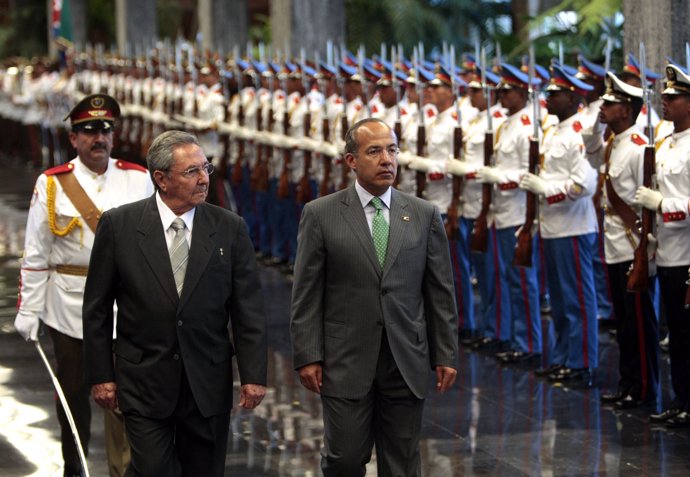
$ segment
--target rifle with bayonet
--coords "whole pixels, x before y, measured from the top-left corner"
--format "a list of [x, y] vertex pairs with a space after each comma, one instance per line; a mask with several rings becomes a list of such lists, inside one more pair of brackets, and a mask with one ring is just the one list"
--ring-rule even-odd
[[[239, 128], [244, 127], [244, 116], [243, 93], [242, 76], [243, 72], [241, 71], [237, 62], [240, 58], [239, 55], [239, 51], [236, 47], [233, 70], [238, 86], [238, 99], [237, 122]], [[237, 156], [233, 165], [231, 180], [232, 185], [238, 186], [242, 183], [243, 177], [243, 163], [245, 151], [245, 140], [242, 138], [237, 138]]]
[[[283, 147], [283, 163], [281, 172], [278, 183], [276, 194], [278, 198], [285, 199], [289, 198], [289, 171], [292, 158], [292, 147], [289, 145]], [[282, 121], [282, 126], [283, 134], [287, 140], [290, 136], [289, 132], [290, 126], [290, 116], [288, 98], [288, 94], [285, 80], [281, 77], [281, 87], [285, 93], [283, 114]]]
[[[323, 99], [322, 108], [322, 116], [321, 125], [322, 139], [324, 143], [330, 142], [330, 126], [328, 114], [328, 103], [327, 90], [325, 82], [332, 80], [326, 77], [320, 77], [317, 83]], [[321, 151], [323, 170], [323, 177], [319, 189], [319, 196], [322, 197], [330, 194], [330, 178], [332, 171], [332, 164], [333, 158]], [[327, 57], [328, 64], [331, 65], [332, 57], [332, 44], [329, 39], [327, 48], [328, 52]], [[316, 52], [316, 68], [320, 68], [319, 56]]]
[[[347, 114], [347, 100], [345, 96], [344, 85], [345, 79], [343, 78], [338, 70], [338, 75], [337, 80], [343, 108], [342, 114], [340, 119], [341, 131], [341, 135], [340, 139], [344, 143], [346, 138], [346, 134], [349, 128], [349, 122]], [[341, 158], [341, 178], [340, 189], [344, 189], [348, 187], [350, 169], [345, 160], [344, 155]], [[341, 54], [344, 58], [345, 52], [344, 47], [341, 47]]]
[[[656, 212], [642, 206], [641, 219], [635, 224], [638, 228], [639, 242], [634, 252], [633, 262], [628, 272], [627, 291], [632, 292], [639, 292], [646, 291], [649, 287], [649, 259], [648, 252], [649, 240], [648, 236], [653, 233]], [[647, 114], [647, 127], [648, 142], [645, 148], [643, 163], [643, 186], [647, 188], [654, 188], [655, 166], [655, 155], [654, 130], [651, 120], [651, 114]], [[651, 112], [651, 90], [646, 75], [646, 51], [643, 43], [640, 42], [640, 78], [643, 91], [643, 101], [647, 111]]]
[[[392, 66], [391, 77], [391, 85], [395, 91], [396, 105], [396, 119], [393, 128], [399, 147], [402, 145], [402, 128], [400, 104], [400, 91], [397, 76], [397, 62], [399, 58], [398, 53], [395, 46], [391, 46], [391, 62]], [[401, 177], [401, 166], [399, 163], [397, 166], [396, 177], [393, 186], [396, 188]]]
[[[222, 84], [222, 88], [224, 99], [224, 115], [223, 122], [227, 124], [230, 122], [230, 110], [231, 96], [229, 80], [229, 73], [225, 68], [225, 59], [221, 57], [219, 74]], [[220, 177], [224, 182], [227, 178], [227, 170], [231, 155], [230, 154], [231, 147], [230, 140], [230, 134], [227, 132], [222, 132], [221, 138], [223, 150], [223, 154], [220, 161], [219, 172]]]
[[[426, 135], [423, 108], [423, 97], [419, 74], [419, 69], [422, 64], [423, 56], [419, 58], [419, 51], [415, 55], [416, 61], [414, 65], [414, 71], [415, 87], [418, 97], [418, 123], [417, 136], [416, 155], [420, 157], [425, 157]], [[416, 171], [415, 177], [416, 179], [416, 197], [423, 197], [427, 179], [427, 175], [425, 171]]]
[[[310, 181], [309, 178], [312, 160], [312, 152], [310, 148], [306, 148], [302, 150], [303, 156], [303, 171], [297, 189], [297, 203], [304, 204], [308, 203], [312, 198]], [[305, 70], [306, 62], [305, 52], [302, 49], [301, 56], [301, 75], [304, 94], [302, 99], [305, 110], [303, 118], [303, 137], [308, 140], [311, 136], [311, 113], [309, 96], [310, 88], [310, 82]]]
[[[526, 214], [524, 223], [519, 230], [513, 258], [513, 265], [520, 267], [532, 267], [533, 243], [533, 236], [532, 232], [533, 226], [537, 217], [537, 194], [530, 191], [525, 191], [526, 199]], [[539, 103], [537, 89], [533, 82], [534, 78], [535, 61], [534, 48], [530, 46], [528, 86], [532, 103], [533, 111], [533, 123], [534, 127], [532, 137], [530, 138], [528, 171], [532, 174], [538, 174], [539, 152]]]
[[[456, 240], [458, 237], [458, 216], [463, 179], [459, 176], [453, 175], [452, 182], [452, 190], [451, 201], [447, 210], [445, 225], [446, 234], [449, 240]], [[453, 135], [452, 154], [455, 159], [460, 160], [462, 148], [463, 136], [461, 121], [461, 116], [458, 99], [454, 97], [454, 102], [456, 118], [456, 124], [454, 128]], [[455, 67], [455, 52], [454, 45], [450, 45], [450, 60], [448, 63], [451, 70], [450, 74], [451, 80], [451, 87], [454, 95], [456, 94]]]
[[[261, 141], [255, 140], [254, 142], [256, 158], [255, 165], [251, 172], [250, 181], [250, 188], [254, 191], [266, 192], [268, 189], [268, 171], [267, 158], [264, 147]], [[263, 107], [260, 100], [261, 82], [260, 72], [256, 70], [255, 79], [255, 107], [256, 111], [255, 122], [256, 134], [258, 139], [263, 129]]]
[[[470, 239], [470, 251], [475, 252], [486, 253], [488, 250], [488, 216], [492, 200], [493, 185], [485, 182], [482, 186], [482, 195], [480, 212], [478, 216], [475, 220]], [[491, 91], [486, 78], [486, 68], [487, 68], [485, 51], [482, 47], [481, 54], [481, 78], [482, 86], [487, 102], [486, 112], [487, 124], [487, 129], [485, 133], [483, 166], [488, 167], [493, 166], [494, 143], [494, 136], [491, 111], [492, 102]]]

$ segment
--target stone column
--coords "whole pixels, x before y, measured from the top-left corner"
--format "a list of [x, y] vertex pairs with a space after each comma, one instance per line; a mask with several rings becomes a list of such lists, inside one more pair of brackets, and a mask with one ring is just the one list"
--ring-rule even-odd
[[647, 68], [659, 73], [663, 73], [667, 56], [671, 57], [685, 66], [685, 43], [690, 37], [690, 3], [685, 0], [623, 0], [624, 30], [624, 56], [631, 52], [638, 58], [640, 41], [644, 42], [647, 55]]
[[116, 0], [115, 4], [116, 12], [115, 11], [117, 44], [120, 54], [124, 54], [126, 49], [126, 45], [149, 45], [157, 39], [157, 21], [156, 0]]
[[247, 41], [248, 29], [248, 17], [247, 0], [198, 0], [198, 7], [199, 29], [202, 34], [203, 48], [214, 51], [221, 50], [227, 54], [236, 44], [242, 50]]
[[306, 49], [307, 55], [311, 57], [315, 51], [319, 51], [323, 58], [326, 53], [326, 46], [327, 40], [332, 39], [336, 45], [345, 41], [345, 14], [343, 0], [272, 0], [270, 4], [270, 10], [272, 33], [273, 49], [284, 51], [287, 46], [293, 56], [298, 56], [301, 47]]

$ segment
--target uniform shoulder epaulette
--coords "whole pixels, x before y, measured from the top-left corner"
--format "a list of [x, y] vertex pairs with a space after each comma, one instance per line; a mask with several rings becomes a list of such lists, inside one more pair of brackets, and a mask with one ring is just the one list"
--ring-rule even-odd
[[631, 140], [634, 144], [639, 145], [646, 145], [647, 143], [645, 139], [636, 133], [635, 133], [631, 135]]
[[493, 117], [498, 118], [502, 118], [503, 116], [502, 112], [500, 110], [496, 110], [493, 114]]
[[138, 164], [122, 160], [118, 160], [116, 161], [116, 165], [119, 169], [126, 170], [135, 170], [143, 172], [148, 172], [148, 170], [144, 167]]
[[435, 113], [433, 109], [429, 108], [426, 111], [428, 119], [429, 118], [431, 118], [435, 116]]
[[521, 117], [521, 121], [523, 125], [527, 126], [531, 124], [531, 122], [529, 117], [527, 114], [523, 114]]
[[583, 128], [582, 123], [581, 125], [580, 121], [575, 121], [572, 126], [574, 131], [576, 132], [580, 132]]
[[57, 175], [73, 171], [74, 168], [74, 164], [70, 162], [48, 169], [43, 173], [47, 176]]
[[644, 104], [643, 104], [640, 111], [640, 114], [642, 114], [646, 115], [647, 113], [647, 106]]
[[356, 111], [360, 111], [362, 109], [362, 105], [361, 104], [357, 104], [354, 106]]
[[375, 104], [373, 105], [372, 105], [371, 109], [371, 113], [376, 114], [374, 113], [378, 113], [378, 108]]
[[400, 107], [400, 114], [402, 115], [406, 115], [407, 113], [406, 109], [402, 107]]
[[335, 103], [338, 104], [343, 104], [343, 100], [339, 97], [337, 99], [336, 97]]

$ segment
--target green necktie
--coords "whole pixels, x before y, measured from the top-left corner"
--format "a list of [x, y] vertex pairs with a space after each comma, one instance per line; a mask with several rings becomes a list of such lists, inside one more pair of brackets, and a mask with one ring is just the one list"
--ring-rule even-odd
[[375, 248], [379, 263], [382, 268], [386, 257], [389, 229], [389, 225], [386, 221], [382, 212], [383, 208], [383, 201], [378, 197], [374, 197], [370, 202], [376, 210], [376, 213], [372, 222], [372, 234]]

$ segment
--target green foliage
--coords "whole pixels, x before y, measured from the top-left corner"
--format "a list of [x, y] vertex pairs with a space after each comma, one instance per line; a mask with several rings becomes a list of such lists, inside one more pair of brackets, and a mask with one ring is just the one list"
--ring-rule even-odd
[[8, 23], [0, 28], [0, 58], [11, 56], [22, 56], [27, 57], [38, 56], [47, 54], [47, 28], [46, 5], [45, 0], [26, 0], [10, 10]]

